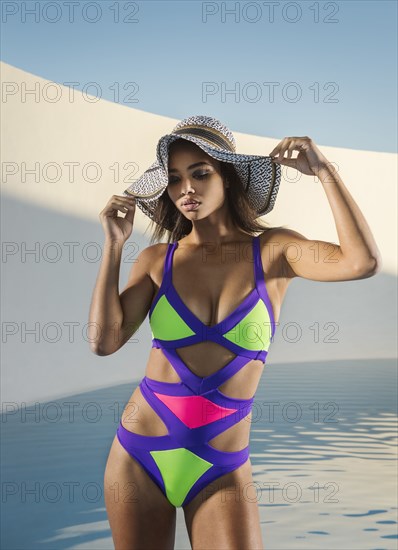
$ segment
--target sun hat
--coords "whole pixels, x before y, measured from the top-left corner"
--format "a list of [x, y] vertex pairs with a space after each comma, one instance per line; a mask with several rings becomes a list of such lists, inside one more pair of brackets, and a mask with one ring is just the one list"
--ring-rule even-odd
[[[206, 153], [216, 160], [229, 163], [233, 165], [242, 183], [250, 204], [258, 216], [266, 214], [273, 209], [281, 180], [281, 168], [279, 164], [273, 163], [270, 156], [249, 155], [236, 153], [236, 146], [235, 139], [231, 131], [217, 119], [203, 115], [195, 115], [182, 120], [174, 128], [171, 133], [163, 136], [159, 139], [156, 149], [156, 160], [138, 179], [122, 193], [126, 196], [135, 196], [137, 205], [143, 213], [156, 222], [156, 212], [160, 197], [168, 186], [168, 156], [169, 144], [178, 139], [184, 139], [192, 142], [198, 146]], [[165, 228], [171, 231], [173, 227], [172, 219]]]

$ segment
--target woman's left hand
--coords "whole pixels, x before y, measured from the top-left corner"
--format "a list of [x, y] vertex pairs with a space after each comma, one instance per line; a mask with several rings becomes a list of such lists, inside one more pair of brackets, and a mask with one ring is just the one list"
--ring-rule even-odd
[[[272, 160], [283, 165], [295, 168], [305, 175], [318, 175], [320, 169], [328, 166], [329, 162], [317, 147], [313, 140], [307, 136], [302, 137], [285, 137], [271, 152], [268, 156], [275, 157]], [[297, 158], [291, 158], [293, 151], [298, 151], [298, 155]], [[289, 155], [285, 159], [284, 155], [287, 150]]]

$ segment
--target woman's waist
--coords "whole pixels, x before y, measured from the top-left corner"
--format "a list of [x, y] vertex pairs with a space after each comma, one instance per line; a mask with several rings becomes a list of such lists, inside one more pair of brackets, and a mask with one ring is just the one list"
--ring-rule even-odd
[[[144, 376], [139, 385], [134, 391], [121, 416], [120, 422], [126, 430], [139, 435], [154, 437], [186, 433], [187, 440], [195, 439], [194, 432], [196, 428], [200, 428], [202, 435], [201, 439], [205, 441], [209, 433], [209, 443], [221, 443], [224, 447], [219, 449], [231, 452], [238, 449], [233, 448], [237, 438], [244, 442], [243, 447], [248, 444], [252, 414], [252, 399], [239, 401], [227, 399], [216, 389], [204, 396], [193, 396], [189, 389], [184, 387], [184, 383], [166, 384], [160, 389], [158, 381], [152, 381]], [[210, 439], [211, 433], [220, 434]]]

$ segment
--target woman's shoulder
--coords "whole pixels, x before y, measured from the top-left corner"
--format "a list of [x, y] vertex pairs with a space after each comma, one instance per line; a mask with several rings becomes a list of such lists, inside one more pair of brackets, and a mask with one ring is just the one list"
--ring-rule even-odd
[[169, 245], [168, 243], [155, 243], [151, 245], [149, 245], [142, 250], [142, 254], [146, 254], [144, 255], [150, 260], [155, 260], [165, 254]]
[[290, 238], [295, 232], [286, 226], [277, 226], [268, 228], [258, 235], [260, 239], [261, 245], [271, 241], [274, 243], [285, 241], [285, 240]]
[[280, 231], [282, 226], [278, 227], [270, 227], [266, 229], [262, 232], [257, 235], [260, 241], [260, 244], [263, 245], [268, 242], [272, 240], [274, 240], [280, 235]]
[[168, 245], [167, 243], [157, 243], [144, 247], [139, 253], [135, 261], [146, 267], [148, 272], [152, 266], [163, 260], [164, 260]]
[[267, 266], [266, 270], [282, 276], [283, 272], [283, 249], [286, 243], [289, 239], [289, 231], [285, 226], [269, 227], [258, 235], [259, 239], [262, 262], [263, 266]]
[[266, 230], [260, 235], [260, 240], [261, 244], [265, 245], [267, 243], [272, 242], [274, 246], [279, 245], [283, 248], [287, 243], [291, 243], [301, 239], [305, 239], [305, 237], [298, 232], [286, 226], [276, 226], [278, 227], [273, 227]]

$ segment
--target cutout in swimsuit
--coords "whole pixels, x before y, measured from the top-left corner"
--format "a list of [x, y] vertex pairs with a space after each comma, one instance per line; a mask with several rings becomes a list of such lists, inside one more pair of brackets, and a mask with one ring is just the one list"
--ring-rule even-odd
[[[157, 295], [149, 311], [149, 321], [152, 333], [152, 347], [161, 348], [180, 378], [178, 383], [161, 382], [144, 376], [139, 386], [145, 399], [166, 425], [169, 434], [158, 436], [147, 436], [129, 432], [120, 421], [117, 431], [118, 440], [128, 453], [137, 460], [174, 507], [185, 506], [208, 484], [245, 463], [249, 456], [249, 445], [241, 450], [233, 452], [223, 452], [212, 447], [208, 442], [250, 414], [255, 395], [249, 399], [231, 398], [217, 389], [240, 370], [252, 359], [259, 359], [265, 363], [269, 346], [274, 337], [275, 329], [274, 313], [266, 288], [262, 266], [259, 235], [252, 239], [254, 265], [255, 287], [237, 308], [221, 322], [208, 327], [194, 315], [183, 302], [172, 283], [172, 259], [179, 242], [169, 243], [166, 254], [162, 282]], [[221, 369], [206, 377], [199, 377], [191, 371], [176, 352], [176, 348], [187, 346], [204, 341], [214, 341], [237, 355]]]

